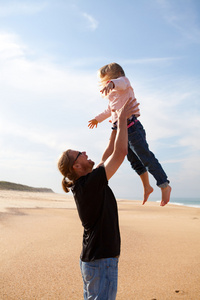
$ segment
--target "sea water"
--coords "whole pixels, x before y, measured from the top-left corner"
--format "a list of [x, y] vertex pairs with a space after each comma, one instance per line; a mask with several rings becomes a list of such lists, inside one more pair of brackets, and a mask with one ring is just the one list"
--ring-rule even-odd
[[[193, 198], [175, 197], [171, 197], [169, 203], [174, 205], [185, 206], [189, 207], [200, 208], [200, 198]], [[148, 197], [148, 202], [156, 202], [160, 203], [161, 201], [162, 200], [158, 197], [150, 195], [149, 199]], [[142, 203], [143, 199], [140, 197], [136, 197], [135, 195], [134, 199], [140, 200]], [[120, 199], [121, 199], [134, 200], [128, 197], [124, 198], [121, 197]]]
[[[176, 205], [178, 205], [190, 207], [200, 208], [200, 198], [184, 198], [180, 197], [182, 198], [171, 197], [170, 199], [170, 203]], [[156, 199], [155, 197], [155, 199], [149, 198], [148, 201], [151, 201], [160, 202], [160, 199]]]

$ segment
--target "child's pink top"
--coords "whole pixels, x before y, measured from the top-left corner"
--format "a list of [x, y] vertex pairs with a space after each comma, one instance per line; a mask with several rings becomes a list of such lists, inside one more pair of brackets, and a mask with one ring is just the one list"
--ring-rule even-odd
[[[132, 86], [131, 88], [130, 82], [127, 77], [123, 76], [116, 79], [115, 79], [110, 80], [113, 82], [115, 86], [113, 90], [111, 91], [107, 97], [109, 101], [108, 108], [103, 112], [96, 116], [95, 119], [100, 123], [106, 119], [111, 116], [112, 122], [113, 123], [117, 121], [117, 113], [112, 111], [113, 110], [119, 110], [131, 96], [132, 99], [136, 98], [135, 97], [134, 92]], [[138, 117], [140, 116], [140, 112], [139, 112], [134, 116]], [[133, 104], [135, 106], [137, 102]]]

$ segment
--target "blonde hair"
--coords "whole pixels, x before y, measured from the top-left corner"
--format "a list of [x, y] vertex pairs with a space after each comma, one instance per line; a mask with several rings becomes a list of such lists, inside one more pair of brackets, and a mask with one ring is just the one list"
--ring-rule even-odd
[[118, 78], [122, 76], [125, 76], [125, 73], [123, 69], [119, 64], [115, 63], [111, 63], [102, 67], [98, 70], [98, 74], [100, 78], [102, 86], [103, 85], [105, 85], [108, 80], [114, 79]]
[[77, 175], [74, 170], [73, 167], [73, 163], [72, 159], [69, 154], [70, 150], [69, 148], [67, 151], [63, 152], [63, 153], [59, 159], [58, 162], [58, 168], [62, 175], [64, 176], [62, 182], [62, 187], [65, 192], [67, 193], [71, 190], [69, 188], [73, 186], [76, 179], [77, 179]]

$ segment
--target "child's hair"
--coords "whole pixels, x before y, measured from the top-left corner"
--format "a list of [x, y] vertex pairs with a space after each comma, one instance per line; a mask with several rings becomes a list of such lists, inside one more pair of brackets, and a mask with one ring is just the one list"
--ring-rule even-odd
[[105, 85], [106, 82], [111, 79], [115, 79], [122, 76], [125, 76], [125, 73], [123, 69], [119, 64], [115, 63], [111, 63], [104, 66], [99, 69], [98, 74], [101, 80], [101, 84], [104, 85]]
[[64, 152], [63, 153], [59, 159], [58, 164], [58, 168], [62, 175], [64, 176], [62, 182], [62, 187], [65, 192], [67, 193], [71, 190], [69, 188], [73, 186], [75, 181], [77, 178], [77, 176], [73, 168], [72, 164], [73, 164], [72, 160], [69, 155], [70, 149]]

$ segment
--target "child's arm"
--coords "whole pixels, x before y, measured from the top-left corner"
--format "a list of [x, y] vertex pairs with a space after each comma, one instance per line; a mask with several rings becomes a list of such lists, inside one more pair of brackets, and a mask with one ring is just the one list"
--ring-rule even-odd
[[88, 126], [91, 130], [92, 129], [95, 127], [97, 128], [98, 122], [96, 119], [93, 119], [87, 122], [89, 123]]
[[106, 96], [108, 95], [106, 94], [110, 94], [109, 93], [113, 88], [114, 90], [115, 84], [112, 82], [114, 81], [108, 81], [105, 86], [100, 92]]
[[123, 76], [121, 77], [120, 77], [116, 79], [112, 79], [107, 82], [105, 86], [100, 92], [106, 96], [110, 93], [110, 91], [114, 89], [119, 90], [123, 90], [131, 86], [130, 83], [130, 82], [127, 77]]
[[98, 115], [96, 116], [95, 117], [95, 118], [89, 121], [87, 122], [89, 122], [88, 126], [91, 130], [92, 129], [95, 127], [97, 128], [98, 123], [100, 123], [106, 119], [111, 116], [111, 110], [109, 105], [108, 104], [108, 108], [104, 111]]

